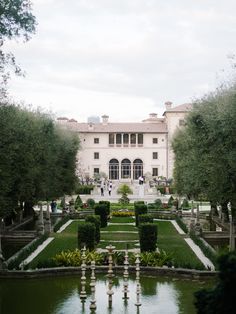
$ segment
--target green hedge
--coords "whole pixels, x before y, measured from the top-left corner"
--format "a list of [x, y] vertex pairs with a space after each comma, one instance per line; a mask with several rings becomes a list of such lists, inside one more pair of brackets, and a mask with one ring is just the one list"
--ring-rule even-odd
[[110, 213], [110, 202], [108, 201], [99, 201], [99, 204], [104, 205], [106, 206], [107, 210], [107, 214], [109, 217]]
[[152, 252], [150, 251], [155, 251], [157, 246], [157, 224], [146, 223], [144, 224], [140, 224], [139, 228], [139, 232], [140, 248], [141, 252], [147, 251]]
[[90, 198], [89, 199], [88, 198], [86, 202], [88, 206], [88, 207], [93, 209], [96, 203], [94, 199]]
[[78, 208], [83, 206], [83, 203], [80, 197], [80, 195], [78, 195], [75, 201], [75, 205], [74, 203], [75, 209], [79, 209]]
[[147, 214], [147, 206], [148, 205], [144, 204], [144, 202], [135, 202], [134, 205], [135, 213], [136, 225], [137, 227], [139, 223], [138, 216], [142, 214]]
[[94, 223], [87, 222], [83, 222], [78, 225], [78, 247], [79, 249], [83, 248], [84, 244], [86, 247], [86, 249], [91, 250], [89, 251], [94, 250], [95, 246], [95, 227]]
[[139, 225], [145, 223], [153, 223], [153, 216], [149, 214], [141, 214], [141, 216], [140, 214], [138, 218], [139, 220]]
[[70, 217], [68, 216], [66, 216], [64, 217], [55, 224], [53, 228], [53, 232], [57, 232], [61, 227], [63, 225], [68, 221], [70, 220]]
[[180, 228], [186, 233], [188, 233], [188, 229], [186, 225], [180, 217], [176, 216], [176, 218], [175, 219]]
[[108, 214], [107, 215], [108, 209], [106, 204], [98, 204], [96, 205], [95, 206], [95, 215], [99, 215], [100, 216], [101, 224], [101, 228], [103, 228], [107, 226]]
[[[24, 247], [17, 253], [11, 258], [8, 260], [7, 267], [9, 269], [19, 269], [19, 265], [30, 255], [36, 250], [38, 246], [42, 244], [48, 237], [47, 233], [41, 236], [41, 237], [34, 240]], [[27, 266], [28, 265], [24, 266], [24, 265], [23, 266], [26, 270]]]
[[78, 185], [76, 189], [75, 194], [91, 194], [91, 192], [94, 188], [94, 186], [92, 185]]
[[87, 222], [93, 223], [95, 226], [95, 240], [97, 244], [100, 242], [100, 231], [101, 223], [101, 219], [99, 215], [90, 215], [86, 217], [85, 220]]

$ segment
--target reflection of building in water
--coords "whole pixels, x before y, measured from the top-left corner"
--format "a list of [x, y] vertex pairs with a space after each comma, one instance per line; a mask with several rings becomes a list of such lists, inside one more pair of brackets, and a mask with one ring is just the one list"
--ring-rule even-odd
[[75, 119], [57, 118], [58, 123], [62, 126], [73, 130], [78, 133], [80, 140], [80, 149], [78, 153], [77, 174], [83, 177], [87, 176], [91, 177], [102, 172], [106, 174], [110, 180], [137, 180], [141, 176], [151, 176], [155, 178], [161, 176], [168, 178], [172, 178], [174, 157], [171, 147], [171, 140], [176, 129], [184, 125], [184, 119], [187, 112], [192, 108], [192, 104], [185, 104], [174, 107], [173, 108], [171, 102], [166, 102], [164, 115], [159, 118], [156, 113], [150, 113], [149, 118], [137, 123], [114, 123], [109, 121], [109, 116], [103, 114], [101, 123], [97, 116], [88, 118], [88, 123], [78, 123]]

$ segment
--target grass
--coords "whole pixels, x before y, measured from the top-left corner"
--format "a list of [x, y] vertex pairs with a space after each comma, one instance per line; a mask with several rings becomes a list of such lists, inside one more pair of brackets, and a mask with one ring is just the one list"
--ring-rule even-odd
[[171, 253], [176, 262], [176, 264], [181, 266], [182, 267], [186, 265], [186, 266], [190, 266], [190, 265], [194, 268], [202, 268], [202, 264], [195, 254], [184, 240], [184, 238], [180, 235], [179, 235], [174, 227], [171, 223], [172, 222], [159, 221], [158, 223], [157, 221], [158, 229], [158, 238], [157, 245], [159, 249], [162, 249], [168, 253]]
[[110, 225], [105, 228], [101, 229], [101, 231], [138, 231], [136, 227], [131, 225], [120, 225], [116, 224], [118, 225]]
[[[106, 242], [100, 242], [98, 246], [100, 248], [104, 249], [111, 244], [114, 246], [115, 246], [116, 250], [125, 250], [127, 245], [127, 243], [123, 242], [118, 243], [120, 242], [104, 241]], [[128, 248], [130, 249], [137, 248], [137, 247], [133, 241], [132, 243], [128, 243]]]
[[139, 238], [138, 233], [132, 233], [126, 232], [128, 233], [115, 232], [117, 233], [107, 233], [101, 234], [101, 240], [105, 240], [110, 241], [114, 240], [118, 241], [119, 240], [124, 241], [125, 239], [128, 243], [130, 239], [131, 240], [138, 240]]
[[135, 219], [132, 217], [112, 217], [112, 219], [108, 222], [117, 223], [131, 223], [135, 222]]

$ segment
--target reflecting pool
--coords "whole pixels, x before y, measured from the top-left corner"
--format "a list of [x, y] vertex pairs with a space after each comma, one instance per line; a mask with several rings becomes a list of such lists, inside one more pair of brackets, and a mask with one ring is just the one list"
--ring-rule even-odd
[[193, 302], [194, 298], [193, 293], [201, 288], [212, 286], [212, 282], [208, 281], [197, 281], [163, 277], [141, 276], [141, 306], [138, 312], [135, 305], [136, 299], [136, 284], [133, 275], [129, 280], [129, 298], [126, 302], [122, 299], [123, 295], [123, 281], [122, 277], [114, 277], [113, 282], [113, 289], [114, 293], [113, 298], [112, 309], [108, 309], [108, 297], [106, 293], [108, 282], [105, 275], [97, 274], [96, 289], [96, 298], [97, 308], [96, 312], [91, 312], [89, 308], [91, 297], [88, 275], [87, 273], [87, 280], [88, 282], [86, 287], [87, 299], [83, 308], [79, 296], [81, 290], [80, 281], [80, 277], [61, 277], [34, 279], [0, 279], [0, 314], [78, 314], [82, 313], [113, 314], [132, 314], [136, 313], [151, 314], [173, 314], [180, 313], [189, 314], [196, 313]]

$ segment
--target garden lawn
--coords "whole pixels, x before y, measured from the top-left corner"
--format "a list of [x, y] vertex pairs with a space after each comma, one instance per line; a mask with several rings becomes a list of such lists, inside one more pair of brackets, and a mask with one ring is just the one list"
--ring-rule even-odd
[[112, 219], [108, 222], [117, 223], [131, 223], [135, 222], [135, 219], [132, 217], [112, 217]]
[[101, 231], [138, 231], [138, 230], [135, 226], [129, 225], [121, 225], [118, 224], [114, 225], [110, 225], [105, 228], [102, 228]]
[[[104, 249], [111, 244], [116, 247], [114, 248], [117, 250], [126, 250], [127, 248], [127, 243], [128, 245], [128, 249], [140, 248], [139, 247], [139, 241], [135, 242], [118, 242], [106, 241], [104, 242], [100, 242], [98, 246], [98, 248]], [[134, 244], [136, 244], [137, 242], [138, 246]]]
[[158, 234], [157, 247], [163, 250], [167, 253], [171, 253], [174, 259], [176, 264], [175, 266], [191, 268], [201, 268], [204, 266], [201, 262], [185, 241], [183, 237], [178, 233], [174, 227], [171, 222], [165, 221], [159, 221], [155, 223], [158, 225]]
[[34, 268], [37, 266], [38, 262], [44, 261], [53, 257], [62, 251], [69, 250], [73, 250], [77, 248], [78, 247], [77, 232], [78, 228], [78, 224], [82, 222], [78, 221], [74, 221], [61, 233], [55, 233], [51, 235], [55, 238], [54, 239], [51, 243], [50, 241], [49, 245], [29, 264], [29, 268]]

